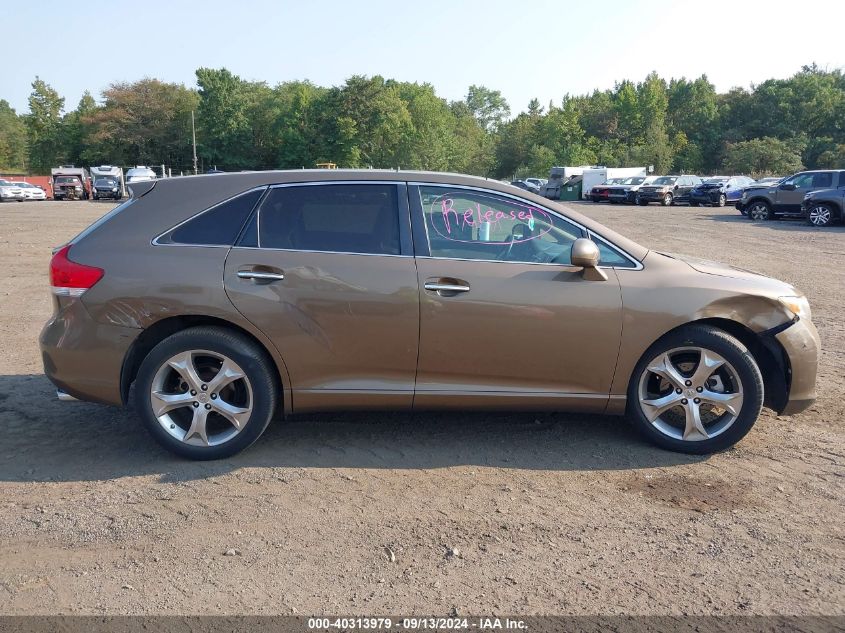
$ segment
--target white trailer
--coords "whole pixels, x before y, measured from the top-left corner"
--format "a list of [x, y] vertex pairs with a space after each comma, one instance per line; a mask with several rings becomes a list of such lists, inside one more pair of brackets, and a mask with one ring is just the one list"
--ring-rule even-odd
[[597, 167], [586, 169], [583, 172], [582, 198], [588, 200], [591, 188], [613, 178], [626, 178], [636, 176], [647, 176], [647, 167], [641, 167], [617, 168]]
[[118, 179], [120, 189], [121, 197], [126, 197], [126, 192], [124, 174], [122, 168], [115, 166], [104, 165], [100, 166], [94, 166], [90, 167], [90, 171], [93, 182], [99, 177], [110, 177]]

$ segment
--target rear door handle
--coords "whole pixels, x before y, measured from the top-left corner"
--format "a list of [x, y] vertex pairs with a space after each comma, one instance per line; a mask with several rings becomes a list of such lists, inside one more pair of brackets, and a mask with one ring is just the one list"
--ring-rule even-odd
[[279, 281], [284, 280], [284, 274], [280, 272], [277, 273], [273, 272], [249, 270], [242, 270], [237, 272], [237, 277], [241, 279], [249, 279], [259, 281]]
[[463, 292], [467, 292], [471, 289], [469, 285], [432, 282], [427, 282], [423, 285], [426, 290], [435, 291]]

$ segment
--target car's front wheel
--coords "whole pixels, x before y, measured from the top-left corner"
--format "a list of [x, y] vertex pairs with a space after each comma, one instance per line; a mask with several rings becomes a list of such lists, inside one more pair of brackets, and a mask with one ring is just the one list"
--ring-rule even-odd
[[725, 194], [720, 194], [718, 200], [716, 204], [716, 206], [720, 207], [724, 207], [726, 205], [727, 199]]
[[737, 339], [721, 330], [708, 326], [686, 326], [666, 335], [650, 347], [636, 367], [628, 387], [628, 413], [635, 425], [653, 443], [670, 450], [695, 454], [705, 454], [729, 448], [745, 436], [757, 420], [763, 404], [764, 388], [760, 369], [748, 349]]
[[272, 364], [265, 351], [244, 335], [220, 327], [195, 327], [178, 332], [166, 338], [152, 349], [140, 366], [136, 382], [136, 406], [144, 425], [157, 441], [170, 451], [189, 459], [207, 460], [228, 457], [251, 445], [265, 430], [276, 408], [279, 391]]
[[748, 206], [747, 211], [747, 217], [755, 221], [766, 221], [772, 219], [772, 214], [770, 206], [765, 201], [755, 201]]
[[671, 206], [673, 203], [674, 199], [672, 194], [670, 193], [666, 193], [668, 194], [665, 194], [662, 200], [662, 205], [665, 206]]
[[834, 217], [834, 213], [830, 205], [822, 204], [817, 204], [810, 208], [807, 218], [808, 224], [818, 227], [826, 227], [833, 223]]

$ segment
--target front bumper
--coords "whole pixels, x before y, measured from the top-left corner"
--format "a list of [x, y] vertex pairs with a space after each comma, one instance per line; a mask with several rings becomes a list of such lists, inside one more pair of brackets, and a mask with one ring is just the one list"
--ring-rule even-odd
[[18, 195], [4, 195], [0, 196], [0, 200], [4, 202], [9, 201], [22, 201], [26, 199], [23, 193]]
[[788, 398], [785, 406], [779, 413], [783, 415], [791, 415], [796, 414], [806, 409], [814, 403], [817, 397], [816, 390], [816, 381], [820, 351], [820, 338], [814, 325], [811, 320], [801, 319], [791, 326], [775, 335], [776, 340], [780, 343], [788, 359], [790, 377]]
[[92, 318], [80, 299], [54, 298], [54, 314], [42, 330], [39, 340], [45, 374], [58, 389], [78, 399], [116, 405], [124, 404], [121, 393], [121, 373], [125, 357], [142, 330], [101, 323]]
[[647, 192], [640, 191], [638, 196], [641, 201], [655, 202], [662, 201], [668, 192], [658, 191], [653, 192], [651, 191], [645, 191]]
[[713, 204], [718, 203], [720, 195], [723, 193], [717, 189], [716, 190], [704, 192], [691, 192], [689, 195], [689, 201], [701, 204]]

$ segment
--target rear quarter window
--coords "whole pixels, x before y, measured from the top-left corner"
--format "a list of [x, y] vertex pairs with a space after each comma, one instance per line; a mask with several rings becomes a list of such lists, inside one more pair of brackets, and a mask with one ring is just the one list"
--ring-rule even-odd
[[246, 192], [216, 205], [170, 230], [155, 240], [156, 244], [202, 245], [211, 246], [229, 246], [233, 245], [246, 221], [266, 189], [262, 188]]

